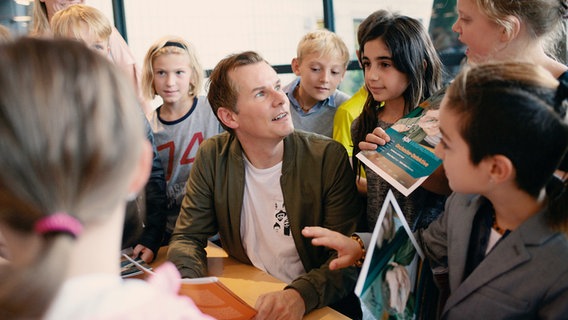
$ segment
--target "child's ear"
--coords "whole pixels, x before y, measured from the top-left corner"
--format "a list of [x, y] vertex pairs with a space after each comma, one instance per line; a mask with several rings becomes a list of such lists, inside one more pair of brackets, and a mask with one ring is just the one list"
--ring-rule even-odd
[[238, 128], [238, 122], [235, 118], [235, 113], [227, 108], [221, 107], [217, 110], [218, 119], [219, 117], [220, 121], [228, 127], [232, 129], [234, 129]]
[[515, 169], [510, 159], [503, 155], [495, 155], [491, 157], [490, 177], [492, 181], [497, 183], [502, 182], [508, 180], [514, 179], [515, 175]]
[[294, 73], [296, 76], [300, 76], [300, 64], [297, 58], [293, 58], [291, 64], [292, 69]]

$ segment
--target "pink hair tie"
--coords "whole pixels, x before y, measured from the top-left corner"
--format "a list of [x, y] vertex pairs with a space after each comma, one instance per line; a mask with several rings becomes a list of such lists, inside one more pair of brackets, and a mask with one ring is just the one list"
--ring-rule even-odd
[[58, 212], [51, 215], [42, 218], [36, 222], [34, 229], [36, 233], [40, 235], [44, 235], [50, 233], [66, 233], [71, 235], [76, 238], [83, 231], [83, 227], [80, 221], [74, 217], [64, 212]]

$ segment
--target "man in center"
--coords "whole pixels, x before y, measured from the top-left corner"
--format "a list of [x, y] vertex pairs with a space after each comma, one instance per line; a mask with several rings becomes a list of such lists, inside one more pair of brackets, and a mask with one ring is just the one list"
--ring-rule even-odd
[[357, 278], [357, 271], [355, 267], [334, 271], [329, 270], [328, 265], [336, 256], [336, 252], [322, 247], [317, 247], [301, 235], [301, 230], [306, 226], [318, 225], [346, 234], [354, 232], [361, 213], [361, 205], [353, 175], [345, 149], [338, 142], [313, 134], [294, 131], [288, 98], [283, 91], [280, 79], [270, 64], [255, 52], [244, 52], [231, 55], [220, 61], [211, 74], [208, 98], [215, 114], [227, 132], [204, 141], [199, 150], [189, 177], [181, 211], [169, 246], [168, 259], [174, 262], [184, 278], [208, 276], [206, 253], [207, 239], [218, 232], [224, 249], [233, 258], [261, 269], [288, 284], [284, 290], [261, 295], [255, 305], [258, 319], [300, 319], [311, 310], [335, 304], [352, 294]]

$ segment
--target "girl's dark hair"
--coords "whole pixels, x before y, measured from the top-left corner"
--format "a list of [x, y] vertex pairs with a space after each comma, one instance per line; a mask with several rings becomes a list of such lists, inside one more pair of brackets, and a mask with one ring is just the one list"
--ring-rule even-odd
[[[466, 68], [456, 77], [446, 93], [444, 107], [457, 114], [460, 120], [460, 132], [470, 149], [470, 157], [473, 164], [478, 164], [486, 157], [494, 155], [505, 155], [514, 165], [516, 173], [516, 182], [518, 187], [534, 197], [538, 197], [543, 188], [553, 179], [553, 174], [563, 162], [568, 146], [568, 127], [562, 116], [566, 111], [566, 91], [550, 73], [541, 67], [527, 63], [512, 62], [504, 63], [481, 64], [473, 68]], [[554, 187], [554, 194], [549, 194], [550, 209], [547, 215], [547, 220], [552, 227], [565, 228], [568, 220], [568, 210], [558, 210], [563, 202], [566, 209], [566, 182], [562, 182], [563, 188]]]
[[[408, 77], [409, 84], [403, 95], [405, 102], [405, 116], [417, 107], [420, 102], [428, 98], [441, 87], [443, 68], [439, 57], [427, 32], [421, 23], [413, 18], [384, 10], [378, 10], [367, 17], [358, 28], [359, 54], [359, 61], [363, 55], [365, 44], [370, 41], [381, 38], [391, 52], [393, 66]], [[377, 124], [378, 116], [382, 110], [380, 106], [382, 101], [375, 101], [372, 95], [368, 94], [363, 110], [358, 119], [357, 126], [354, 131], [353, 139], [354, 147], [352, 159], [355, 172], [359, 175], [360, 167], [359, 162], [355, 155], [360, 151], [358, 143], [365, 140], [366, 135], [374, 130]]]

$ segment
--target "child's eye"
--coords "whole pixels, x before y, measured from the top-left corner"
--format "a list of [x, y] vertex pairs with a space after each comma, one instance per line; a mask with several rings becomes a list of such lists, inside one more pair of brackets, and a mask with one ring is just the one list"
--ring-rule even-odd
[[331, 73], [334, 75], [340, 75], [341, 73], [342, 72], [332, 70]]
[[318, 72], [321, 70], [318, 68], [312, 68], [310, 69], [314, 72]]
[[176, 71], [176, 74], [178, 75], [182, 75], [186, 72], [182, 71]]
[[166, 75], [165, 74], [165, 72], [163, 71], [157, 71], [156, 74], [160, 76]]
[[95, 50], [103, 51], [104, 49], [105, 48], [101, 45], [94, 45]]
[[389, 63], [383, 62], [382, 64], [381, 62], [381, 67], [386, 68], [392, 67], [391, 66], [391, 64]]
[[464, 15], [459, 15], [458, 18], [458, 20], [463, 21], [461, 22], [466, 23], [470, 21], [471, 19], [468, 17], [462, 16]]
[[368, 69], [370, 67], [370, 63], [367, 61], [363, 61], [362, 64], [363, 68]]

